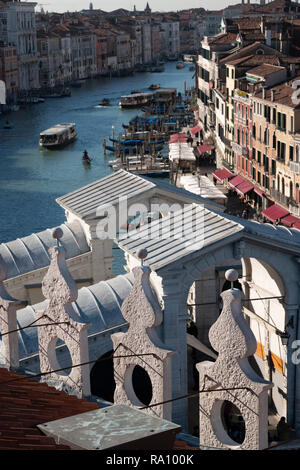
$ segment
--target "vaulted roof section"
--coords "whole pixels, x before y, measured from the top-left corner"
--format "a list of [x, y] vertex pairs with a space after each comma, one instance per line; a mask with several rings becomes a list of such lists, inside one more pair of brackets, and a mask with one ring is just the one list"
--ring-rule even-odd
[[163, 182], [145, 177], [138, 176], [124, 170], [120, 170], [57, 199], [57, 203], [66, 210], [70, 211], [84, 220], [96, 219], [98, 210], [113, 206], [117, 207], [122, 197], [127, 197], [127, 202], [140, 197], [150, 197], [158, 194], [178, 200], [184, 203], [189, 203], [196, 202], [213, 209], [222, 211], [222, 206], [202, 197], [193, 194], [185, 190]]
[[[0, 244], [0, 255], [5, 263], [8, 273], [8, 279], [48, 266], [50, 262], [49, 248], [55, 245], [56, 241], [52, 236], [53, 229], [48, 229], [10, 242]], [[76, 221], [60, 225], [63, 232], [63, 236], [60, 241], [66, 251], [66, 259], [75, 257], [90, 251], [84, 232], [80, 223]]]
[[140, 195], [151, 192], [155, 188], [155, 184], [151, 182], [123, 170], [119, 170], [113, 174], [107, 176], [57, 199], [57, 203], [65, 209], [69, 210], [83, 219], [88, 219], [95, 218], [97, 214], [97, 209], [110, 205], [114, 206], [118, 204], [121, 197], [126, 196], [128, 200]]
[[166, 217], [153, 221], [149, 224], [144, 226], [133, 235], [129, 233], [127, 238], [119, 241], [119, 246], [125, 251], [135, 256], [140, 248], [147, 248], [148, 254], [145, 263], [153, 270], [158, 270], [198, 251], [200, 251], [219, 242], [233, 237], [243, 230], [243, 226], [236, 222], [227, 219], [196, 204], [191, 204], [182, 210], [172, 213], [170, 217]]

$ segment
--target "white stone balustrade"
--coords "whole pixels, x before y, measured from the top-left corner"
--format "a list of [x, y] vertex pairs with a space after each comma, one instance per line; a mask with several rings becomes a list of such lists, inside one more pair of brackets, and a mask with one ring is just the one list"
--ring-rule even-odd
[[[62, 235], [62, 229], [56, 229], [53, 233], [53, 237], [58, 240], [58, 245], [49, 249], [51, 259], [50, 266], [46, 275], [43, 280], [42, 289], [43, 294], [49, 301], [47, 309], [43, 311], [38, 312], [40, 325], [38, 330], [40, 366], [41, 373], [47, 373], [41, 377], [48, 381], [52, 379], [55, 382], [63, 382], [71, 389], [81, 396], [86, 396], [90, 395], [89, 359], [88, 346], [88, 338], [87, 331], [90, 325], [81, 322], [71, 304], [77, 299], [78, 293], [77, 287], [75, 282], [71, 276], [66, 264], [64, 247], [59, 246], [59, 240]], [[63, 341], [67, 347], [71, 357], [70, 372], [67, 370], [59, 370], [61, 367], [57, 358], [56, 346], [59, 339]]]
[[[212, 346], [219, 354], [215, 363], [207, 361], [199, 363], [196, 365], [200, 375], [200, 391], [208, 390], [208, 393], [199, 392], [199, 425], [200, 445], [222, 448], [256, 450], [268, 448], [268, 390], [274, 385], [260, 378], [251, 367], [248, 361], [248, 357], [254, 354], [257, 346], [255, 338], [242, 313], [241, 306], [242, 291], [232, 288], [221, 294], [223, 301], [223, 308], [218, 320], [210, 327], [209, 338]], [[236, 407], [239, 411], [234, 417], [240, 421], [240, 430], [244, 422], [244, 431], [242, 439], [235, 437], [228, 427], [225, 414], [226, 410], [225, 405], [230, 408]], [[239, 276], [235, 270], [228, 270], [225, 274], [226, 279], [232, 282]]]
[[19, 364], [18, 339], [17, 336], [17, 326], [16, 313], [17, 307], [20, 303], [18, 300], [11, 297], [5, 288], [3, 284], [7, 277], [7, 270], [4, 261], [0, 255], [0, 331], [1, 335], [0, 348], [0, 363], [9, 368], [14, 369], [18, 368]]
[[[114, 396], [114, 403], [119, 404], [123, 403], [141, 408], [145, 406], [136, 395], [132, 378], [135, 367], [139, 366], [147, 373], [151, 381], [152, 389], [152, 398], [146, 409], [150, 414], [166, 419], [171, 419], [171, 403], [165, 403], [151, 407], [151, 405], [164, 402], [171, 399], [171, 357], [175, 352], [166, 349], [157, 336], [155, 329], [162, 321], [162, 310], [152, 290], [149, 277], [151, 272], [148, 267], [143, 266], [133, 268], [134, 282], [131, 292], [124, 301], [122, 305], [122, 315], [130, 323], [127, 333], [116, 333], [111, 336], [114, 346], [114, 374], [116, 385]], [[147, 255], [146, 250], [140, 250], [139, 258], [144, 259]], [[131, 356], [129, 357], [118, 357], [120, 356]]]

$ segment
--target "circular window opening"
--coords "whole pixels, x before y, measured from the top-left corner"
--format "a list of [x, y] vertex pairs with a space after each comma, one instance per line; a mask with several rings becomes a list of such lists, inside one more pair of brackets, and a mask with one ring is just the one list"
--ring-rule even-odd
[[124, 377], [124, 386], [127, 396], [131, 403], [135, 406], [148, 406], [152, 399], [152, 385], [151, 380], [146, 370], [138, 365], [130, 364], [132, 365], [128, 365]]
[[228, 435], [234, 442], [238, 444], [242, 444], [245, 438], [245, 422], [240, 411], [238, 407], [233, 404], [232, 402], [225, 400], [221, 407], [221, 417], [223, 426], [225, 430]]
[[53, 371], [57, 371], [56, 374], [60, 376], [67, 376], [71, 373], [72, 367], [72, 360], [70, 352], [64, 341], [60, 339], [54, 339], [49, 343], [48, 352], [48, 356], [51, 367]]
[[145, 406], [149, 405], [152, 399], [152, 385], [151, 380], [147, 372], [143, 368], [138, 365], [136, 365], [133, 370], [132, 375], [132, 384], [134, 392], [137, 397]]

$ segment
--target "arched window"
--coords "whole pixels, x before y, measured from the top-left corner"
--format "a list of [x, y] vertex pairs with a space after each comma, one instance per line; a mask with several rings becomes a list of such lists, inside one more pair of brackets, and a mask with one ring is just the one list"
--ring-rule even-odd
[[300, 197], [299, 189], [299, 185], [300, 184], [296, 183], [295, 192], [295, 197], [296, 203], [299, 203]]
[[294, 183], [290, 182], [290, 198], [293, 198], [293, 184]]

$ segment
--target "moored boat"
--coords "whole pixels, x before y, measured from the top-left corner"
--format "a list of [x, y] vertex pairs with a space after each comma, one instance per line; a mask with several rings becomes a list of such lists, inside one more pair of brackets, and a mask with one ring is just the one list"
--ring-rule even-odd
[[185, 66], [185, 64], [181, 62], [179, 62], [176, 66], [177, 69], [183, 69]]
[[110, 100], [107, 98], [105, 98], [101, 100], [98, 104], [100, 106], [109, 106], [110, 104]]
[[149, 87], [149, 89], [153, 90], [158, 89], [160, 88], [160, 84], [151, 84]]
[[76, 138], [77, 134], [74, 123], [64, 123], [55, 125], [48, 129], [40, 133], [39, 146], [47, 148], [55, 148], [64, 146], [72, 142]]
[[122, 96], [120, 102], [119, 101], [119, 106], [123, 108], [131, 108], [140, 107], [144, 106], [148, 104], [152, 98], [153, 95], [150, 93], [133, 93], [129, 95]]

